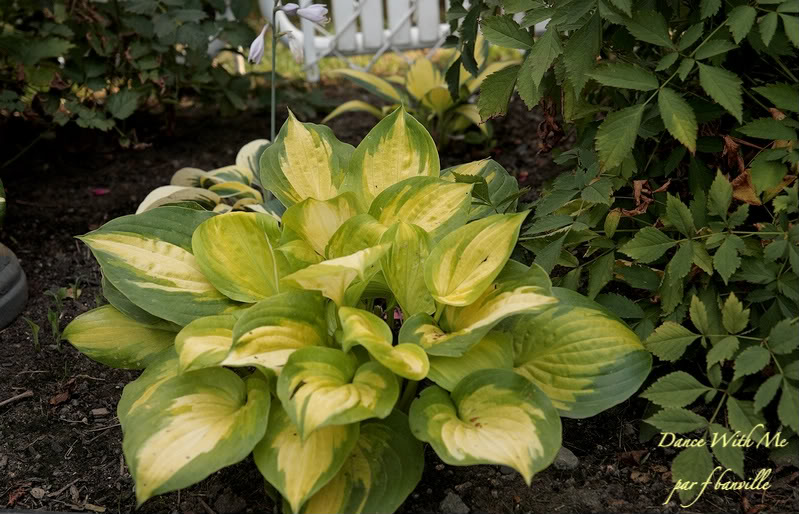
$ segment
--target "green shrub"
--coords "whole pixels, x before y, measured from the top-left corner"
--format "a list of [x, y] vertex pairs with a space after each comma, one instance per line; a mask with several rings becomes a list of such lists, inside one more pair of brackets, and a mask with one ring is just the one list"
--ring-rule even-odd
[[[63, 125], [72, 120], [80, 126], [108, 131], [130, 116], [143, 103], [152, 97], [165, 104], [175, 104], [187, 92], [219, 106], [224, 113], [244, 109], [251, 79], [230, 73], [222, 66], [213, 66], [208, 51], [209, 41], [215, 37], [234, 46], [248, 46], [255, 34], [243, 23], [217, 19], [216, 14], [225, 11], [226, 3], [222, 0], [113, 0], [106, 2], [67, 2], [63, 0], [3, 2], [0, 13], [0, 111]], [[250, 0], [234, 0], [229, 4], [237, 20], [246, 17], [253, 5]]]
[[[572, 291], [552, 287], [544, 270], [509, 259], [527, 212], [499, 213], [501, 205], [515, 205], [519, 187], [501, 166], [486, 160], [441, 172], [433, 139], [419, 122], [399, 108], [377, 124], [356, 149], [339, 141], [327, 127], [297, 121], [292, 115], [260, 159], [260, 181], [286, 208], [280, 220], [262, 213], [232, 211], [221, 215], [188, 203], [161, 206], [115, 220], [79, 238], [89, 246], [102, 267], [106, 305], [80, 315], [64, 330], [64, 337], [90, 358], [114, 367], [146, 369], [137, 380], [126, 386], [117, 412], [124, 432], [123, 450], [135, 481], [138, 501], [192, 484], [252, 453], [260, 471], [291, 512], [394, 512], [420, 480], [425, 457], [421, 441], [430, 443], [442, 460], [452, 465], [503, 464], [515, 468], [527, 482], [554, 460], [561, 443], [561, 417], [589, 417], [625, 400], [636, 391], [650, 371], [651, 356], [621, 320], [596, 303]], [[482, 201], [471, 194], [481, 188]]]
[[[799, 4], [794, 0], [765, 2], [584, 0], [550, 3], [529, 0], [474, 2], [468, 12], [456, 1], [451, 16], [464, 16], [460, 42], [466, 53], [478, 25], [491, 43], [527, 50], [525, 62], [487, 77], [478, 102], [484, 119], [504, 114], [514, 89], [531, 109], [543, 99], [559, 107], [563, 120], [574, 128], [577, 144], [555, 160], [572, 168], [546, 187], [520, 240], [546, 271], [555, 271], [557, 285], [582, 291], [633, 324], [636, 332], [662, 361], [657, 374], [666, 374], [642, 394], [654, 404], [647, 422], [663, 432], [701, 433], [701, 439], [726, 430], [747, 434], [759, 424], [790, 439], [790, 448], [775, 449], [773, 459], [796, 459], [799, 427], [799, 337], [799, 207], [797, 182], [799, 89], [795, 70], [799, 69]], [[673, 460], [673, 480], [704, 480], [714, 469], [709, 447], [685, 449]], [[723, 465], [743, 477], [743, 449], [715, 446], [712, 454]], [[546, 32], [532, 44], [527, 27], [550, 18]], [[684, 501], [696, 496], [700, 488], [679, 491]], [[509, 15], [519, 13], [519, 24]]]

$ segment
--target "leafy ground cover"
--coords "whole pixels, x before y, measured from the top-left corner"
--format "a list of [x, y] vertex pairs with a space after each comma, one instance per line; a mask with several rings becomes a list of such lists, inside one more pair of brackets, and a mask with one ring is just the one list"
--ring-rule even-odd
[[[59, 138], [50, 148], [43, 148], [3, 172], [10, 198], [9, 213], [1, 239], [18, 252], [31, 282], [31, 300], [23, 316], [40, 325], [41, 352], [35, 352], [31, 329], [22, 317], [0, 334], [0, 403], [30, 390], [32, 395], [0, 406], [0, 477], [0, 505], [26, 509], [71, 510], [133, 512], [135, 504], [131, 478], [121, 458], [121, 433], [114, 412], [123, 387], [137, 372], [112, 371], [81, 356], [66, 343], [60, 352], [54, 345], [47, 311], [54, 312], [62, 329], [71, 318], [95, 306], [100, 292], [100, 272], [86, 248], [76, 245], [72, 235], [84, 233], [115, 217], [132, 212], [147, 192], [167, 181], [176, 168], [187, 166], [211, 169], [228, 163], [242, 143], [268, 131], [267, 117], [248, 115], [232, 120], [185, 119], [176, 135], [143, 152], [120, 152], [112, 143], [105, 147], [97, 140]], [[429, 450], [424, 478], [399, 512], [466, 512], [458, 499], [474, 512], [566, 512], [629, 511], [678, 512], [677, 504], [662, 505], [672, 485], [667, 467], [672, 455], [650, 443], [639, 444], [637, 430], [642, 406], [629, 401], [589, 421], [564, 420], [564, 444], [579, 460], [562, 459], [556, 466], [536, 476], [531, 489], [516, 474], [505, 474], [496, 466], [458, 468], [442, 465]], [[170, 494], [145, 505], [139, 513], [273, 512], [273, 506], [259, 486], [260, 476], [252, 461], [245, 461], [186, 491]], [[515, 104], [497, 139], [505, 144], [490, 150], [494, 158], [535, 189], [558, 170], [536, 152], [545, 140], [517, 134], [532, 134], [544, 116]], [[690, 509], [695, 512], [790, 512], [799, 509], [795, 488], [799, 476], [792, 468], [776, 469], [772, 488], [764, 494], [740, 493], [706, 494]], [[368, 117], [333, 121], [334, 131], [349, 143], [358, 142], [374, 122]], [[443, 156], [447, 165], [485, 156], [455, 147]], [[59, 306], [45, 291], [66, 287]], [[765, 455], [748, 451], [746, 458], [765, 462]]]

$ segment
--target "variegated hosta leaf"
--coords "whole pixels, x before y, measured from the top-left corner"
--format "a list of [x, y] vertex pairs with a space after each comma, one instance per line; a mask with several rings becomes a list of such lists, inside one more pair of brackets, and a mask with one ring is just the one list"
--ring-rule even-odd
[[453, 390], [460, 380], [473, 372], [485, 369], [513, 369], [513, 348], [510, 337], [504, 333], [493, 331], [485, 335], [482, 340], [468, 349], [461, 357], [429, 356], [430, 369], [427, 377], [441, 387], [449, 391]]
[[434, 66], [431, 60], [426, 58], [418, 58], [412, 63], [407, 72], [405, 86], [409, 93], [415, 98], [417, 102], [421, 102], [427, 93], [433, 89], [440, 86], [446, 89], [446, 84], [440, 72]]
[[355, 357], [337, 349], [308, 347], [295, 351], [289, 358], [280, 375], [277, 385], [277, 394], [284, 408], [298, 429], [303, 440], [314, 431], [322, 427], [332, 425], [344, 425], [375, 417], [384, 418], [390, 414], [399, 396], [399, 386], [397, 378], [391, 371], [374, 361], [367, 362], [359, 366]]
[[432, 89], [427, 92], [422, 99], [422, 104], [434, 112], [438, 116], [443, 117], [448, 109], [450, 109], [454, 104], [448, 89], [444, 86], [440, 86]]
[[[324, 261], [309, 266], [283, 278], [280, 284], [290, 287], [295, 287], [301, 289], [321, 291], [324, 296], [331, 299], [339, 306], [346, 304], [345, 297], [347, 290], [356, 278], [365, 283], [379, 270], [376, 265], [381, 257], [388, 249], [390, 245], [384, 244], [365, 249], [350, 255]], [[357, 301], [361, 294], [351, 300]]]
[[506, 465], [518, 471], [529, 486], [534, 475], [548, 466], [554, 459], [561, 445], [561, 422], [557, 412], [545, 394], [534, 384], [510, 370], [488, 369], [475, 372], [462, 379], [450, 394], [438, 386], [427, 387], [410, 406], [410, 429], [418, 439], [430, 443], [442, 461], [452, 465], [497, 464]]
[[428, 314], [418, 314], [408, 319], [403, 325], [400, 332], [400, 342], [418, 344], [430, 355], [457, 357], [464, 354], [470, 347], [477, 343], [495, 326], [503, 319], [517, 314], [539, 312], [557, 303], [557, 299], [551, 295], [551, 289], [531, 284], [525, 279], [506, 282], [493, 284], [474, 302], [464, 307], [446, 306], [439, 324]]
[[204, 275], [192, 252], [192, 235], [196, 227], [214, 215], [208, 212], [178, 207], [160, 207], [140, 214], [120, 217], [107, 223], [100, 228], [79, 238], [89, 246], [100, 265], [104, 276], [126, 297], [137, 306], [154, 315], [182, 326], [197, 318], [235, 310], [239, 305], [220, 293]]
[[368, 208], [374, 198], [388, 187], [410, 177], [419, 176], [438, 177], [440, 170], [438, 153], [433, 139], [421, 124], [400, 107], [377, 124], [367, 135], [352, 154], [344, 185], [346, 190], [356, 192], [364, 208]]
[[478, 106], [473, 104], [461, 104], [452, 111], [460, 116], [453, 120], [449, 126], [452, 127], [453, 132], [460, 132], [465, 130], [471, 125], [476, 126], [481, 132], [487, 136], [489, 135], [489, 128], [490, 126], [488, 122], [483, 122], [479, 112]]
[[283, 244], [276, 249], [285, 261], [285, 274], [290, 274], [322, 261], [323, 257], [314, 251], [312, 247], [302, 239], [297, 239]]
[[328, 258], [332, 259], [349, 255], [361, 250], [378, 245], [383, 234], [388, 228], [380, 223], [368, 214], [359, 214], [344, 222], [332, 236], [329, 241], [323, 255], [327, 255]]
[[424, 263], [429, 254], [433, 244], [431, 238], [424, 230], [417, 226], [401, 222], [395, 224], [384, 233], [381, 242], [393, 244], [381, 260], [381, 267], [386, 281], [406, 317], [418, 313], [431, 313], [435, 311], [435, 303], [424, 282]]
[[193, 252], [201, 271], [216, 288], [231, 299], [243, 302], [253, 303], [279, 292], [279, 257], [276, 253], [276, 246], [280, 237], [280, 230], [276, 221], [270, 216], [258, 213], [232, 212], [225, 215], [211, 218], [199, 225], [192, 237]]
[[155, 390], [169, 379], [179, 374], [179, 359], [174, 346], [170, 346], [154, 356], [142, 374], [135, 380], [125, 385], [120, 400], [117, 405], [117, 415], [120, 421], [124, 425], [128, 414], [135, 410], [144, 407]]
[[426, 376], [429, 369], [429, 361], [427, 355], [422, 348], [414, 344], [401, 344], [393, 346], [393, 336], [391, 330], [385, 322], [377, 316], [361, 309], [346, 307], [338, 309], [341, 322], [341, 333], [337, 335], [338, 341], [346, 353], [355, 345], [362, 345], [373, 358], [398, 375], [411, 380], [420, 380]]
[[384, 420], [370, 420], [361, 424], [358, 441], [339, 472], [321, 489], [307, 500], [300, 510], [301, 514], [319, 514], [342, 513], [350, 514], [395, 512], [421, 479], [424, 463], [424, 452], [422, 444], [410, 432], [407, 417], [399, 411], [395, 411]]
[[189, 187], [203, 187], [203, 181], [207, 176], [207, 172], [197, 168], [186, 167], [178, 170], [172, 177], [170, 183], [171, 185]]
[[469, 223], [444, 237], [434, 248], [425, 264], [425, 280], [428, 288], [435, 299], [440, 303], [456, 306], [465, 306], [477, 300], [500, 272], [508, 259], [516, 243], [521, 225], [529, 210], [521, 213], [505, 215], [499, 214]]
[[176, 334], [171, 324], [162, 321], [156, 325], [146, 325], [129, 318], [111, 305], [105, 305], [81, 314], [68, 324], [61, 337], [67, 340], [82, 353], [94, 360], [115, 368], [130, 369], [141, 369], [146, 367], [158, 353], [174, 344]]
[[259, 174], [259, 164], [261, 156], [270, 143], [268, 139], [256, 139], [244, 145], [237, 154], [235, 161], [236, 167], [243, 170], [248, 168], [251, 173], [251, 178], [250, 183], [252, 183]]
[[208, 367], [218, 366], [227, 357], [233, 342], [233, 330], [240, 313], [235, 315], [230, 314], [205, 317], [193, 321], [184, 327], [177, 335], [175, 339], [175, 346], [179, 356], [179, 367], [181, 372], [185, 372]]
[[[123, 314], [136, 321], [145, 325], [157, 325], [161, 323], [170, 323], [140, 308], [132, 302], [125, 296], [104, 276], [101, 280], [103, 295], [108, 302]], [[179, 332], [181, 327], [172, 323], [175, 333]]]
[[352, 146], [339, 141], [328, 127], [309, 123], [300, 123], [289, 110], [289, 116], [273, 144], [264, 151], [260, 163], [260, 176], [262, 186], [270, 191], [287, 207], [306, 199], [326, 200], [337, 196], [353, 150]]
[[377, 76], [367, 72], [344, 68], [346, 69], [333, 70], [332, 75], [342, 75], [356, 84], [390, 102], [403, 103], [403, 97], [391, 83]]
[[208, 190], [223, 198], [247, 198], [252, 199], [259, 203], [263, 203], [263, 196], [259, 191], [246, 184], [235, 181], [227, 181], [210, 186]]
[[254, 181], [254, 176], [248, 166], [244, 167], [240, 167], [236, 165], [228, 165], [214, 170], [208, 171], [202, 179], [201, 183], [202, 187], [210, 187], [216, 184], [220, 184], [232, 182], [249, 185]]
[[220, 197], [217, 193], [202, 188], [172, 185], [168, 185], [159, 187], [150, 192], [139, 205], [136, 211], [136, 214], [161, 206], [169, 204], [190, 201], [196, 202], [206, 209], [212, 209], [222, 201]]
[[245, 382], [232, 371], [222, 368], [206, 368], [170, 378], [155, 389], [144, 408], [134, 409], [126, 415], [123, 427], [123, 450], [136, 485], [136, 497], [139, 505], [154, 495], [183, 488], [202, 480], [215, 471], [238, 462], [245, 458], [263, 437], [266, 430], [265, 420], [270, 411], [270, 393], [268, 384], [261, 374], [251, 375]]
[[269, 369], [279, 374], [289, 357], [295, 350], [308, 346], [326, 345], [328, 341], [325, 301], [317, 292], [292, 290], [268, 298], [254, 305], [242, 314], [233, 329], [233, 344], [227, 356], [221, 363], [226, 366], [256, 366]]
[[[498, 163], [491, 159], [484, 159], [479, 161], [475, 161], [446, 169], [441, 172], [441, 177], [446, 180], [456, 180], [453, 172], [462, 175], [480, 176], [485, 179], [488, 187], [489, 197], [492, 203], [507, 212], [515, 212], [518, 199], [499, 205], [503, 201], [512, 196], [519, 193], [518, 181], [512, 176]], [[474, 204], [470, 212], [470, 219], [474, 220], [485, 217], [494, 213], [494, 209], [490, 206]]]
[[358, 214], [357, 200], [352, 193], [345, 193], [328, 200], [322, 201], [308, 198], [288, 208], [282, 217], [283, 226], [292, 231], [308, 243], [319, 255], [326, 256], [325, 252], [328, 242], [341, 225], [349, 219]]
[[390, 186], [374, 199], [368, 212], [384, 225], [389, 226], [396, 222], [401, 221], [418, 226], [430, 234], [433, 240], [437, 241], [452, 231], [464, 225], [468, 219], [468, 214], [471, 203], [471, 184], [455, 184], [436, 177], [412, 177]]
[[359, 424], [335, 425], [321, 428], [313, 432], [304, 440], [299, 436], [299, 431], [282, 407], [275, 405], [270, 412], [266, 434], [253, 451], [254, 460], [259, 470], [266, 479], [288, 502], [293, 512], [297, 512], [305, 501], [318, 491], [334, 477], [346, 462], [359, 437]]
[[537, 314], [518, 316], [500, 325], [499, 329], [509, 334], [514, 342], [514, 370], [539, 386], [549, 397], [563, 416], [578, 418], [590, 417], [625, 400], [635, 393], [649, 373], [652, 359], [650, 353], [645, 350], [638, 337], [621, 321], [594, 302], [573, 291], [561, 288], [553, 288], [553, 294], [560, 300], [558, 305]]

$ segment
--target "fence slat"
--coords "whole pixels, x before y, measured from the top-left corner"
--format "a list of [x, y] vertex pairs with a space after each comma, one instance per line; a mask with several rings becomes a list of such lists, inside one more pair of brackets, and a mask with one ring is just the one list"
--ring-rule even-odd
[[437, 41], [440, 22], [439, 9], [439, 4], [438, 0], [417, 0], [417, 9], [419, 32], [419, 39], [423, 42], [433, 42]]
[[[388, 29], [394, 29], [405, 16], [410, 8], [410, 0], [386, 0], [388, 15]], [[408, 17], [403, 24], [398, 27], [392, 38], [392, 43], [399, 45], [405, 45], [410, 43], [411, 39], [410, 33], [411, 23], [411, 17]]]
[[383, 44], [383, 37], [384, 25], [382, 0], [363, 0], [361, 4], [360, 20], [363, 37], [363, 44], [365, 49], [377, 49]]
[[356, 50], [356, 28], [354, 23], [346, 26], [347, 22], [353, 17], [354, 11], [354, 3], [350, 0], [333, 0], [331, 8], [332, 19], [334, 20], [336, 34], [341, 34], [337, 42], [337, 48], [343, 52]]

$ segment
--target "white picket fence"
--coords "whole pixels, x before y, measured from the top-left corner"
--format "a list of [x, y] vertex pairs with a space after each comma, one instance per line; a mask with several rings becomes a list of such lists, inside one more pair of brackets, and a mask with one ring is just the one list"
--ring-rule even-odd
[[[345, 60], [350, 67], [367, 70], [386, 52], [393, 51], [401, 55], [404, 50], [427, 49], [428, 56], [442, 45], [449, 34], [450, 26], [442, 18], [442, 6], [439, 0], [332, 0], [329, 14], [333, 24], [334, 33], [328, 32], [324, 27], [301, 18], [299, 28], [282, 12], [278, 12], [277, 19], [280, 30], [289, 33], [304, 49], [305, 69], [308, 81], [314, 82], [320, 79], [318, 64], [321, 58], [334, 55]], [[260, 9], [266, 19], [270, 19], [275, 0], [259, 0]], [[372, 58], [365, 67], [356, 65], [349, 56], [371, 54]], [[546, 25], [545, 21], [535, 26], [536, 33], [541, 33]], [[302, 6], [310, 5], [314, 0], [294, 0]], [[445, 7], [449, 8], [449, 1], [445, 1]]]

